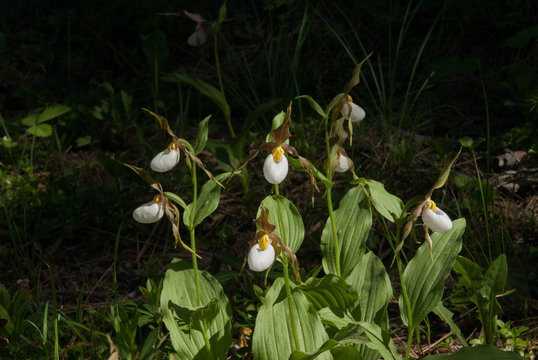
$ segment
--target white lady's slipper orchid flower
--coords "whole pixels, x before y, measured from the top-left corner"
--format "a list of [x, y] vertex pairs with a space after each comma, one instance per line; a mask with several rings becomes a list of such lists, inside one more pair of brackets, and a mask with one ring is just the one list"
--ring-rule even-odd
[[279, 184], [286, 178], [288, 171], [288, 160], [284, 154], [284, 150], [279, 146], [270, 153], [265, 160], [263, 170], [264, 175], [267, 181], [272, 184]]
[[156, 195], [152, 201], [145, 204], [137, 208], [133, 212], [133, 218], [138, 222], [147, 224], [157, 222], [163, 217], [164, 213], [163, 204], [161, 200], [160, 195]]
[[271, 241], [268, 235], [263, 235], [254, 246], [250, 249], [248, 257], [248, 261], [249, 267], [252, 271], [257, 271], [259, 272], [267, 270], [273, 263], [275, 259], [275, 252], [274, 247], [271, 245]]
[[365, 111], [358, 105], [352, 102], [352, 100], [351, 96], [348, 96], [349, 102], [344, 103], [341, 110], [341, 115], [345, 118], [349, 120], [354, 123], [357, 123], [361, 121], [365, 118]]
[[208, 37], [208, 33], [204, 26], [200, 23], [196, 26], [196, 30], [188, 37], [187, 42], [190, 46], [197, 47], [198, 47], [207, 42]]
[[349, 171], [349, 165], [347, 156], [346, 156], [342, 154], [338, 154], [338, 163], [336, 168], [335, 169], [336, 172], [338, 172], [342, 173], [347, 171], [348, 169]]
[[150, 165], [151, 169], [157, 172], [165, 172], [170, 170], [177, 165], [180, 159], [180, 152], [176, 144], [172, 143], [163, 151], [159, 153], [151, 160]]
[[430, 200], [428, 205], [423, 208], [422, 214], [422, 218], [424, 225], [425, 225], [434, 232], [446, 232], [452, 229], [452, 222], [447, 214], [437, 207], [434, 201]]

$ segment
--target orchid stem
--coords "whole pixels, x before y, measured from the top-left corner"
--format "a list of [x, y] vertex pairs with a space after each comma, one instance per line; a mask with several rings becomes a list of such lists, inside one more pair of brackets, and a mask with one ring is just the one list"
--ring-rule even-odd
[[196, 251], [195, 232], [195, 227], [194, 222], [197, 209], [196, 210], [197, 192], [197, 185], [196, 166], [192, 163], [191, 172], [192, 179], [193, 185], [193, 199], [191, 211], [190, 216], [190, 223], [189, 230], [191, 243], [192, 255], [192, 259], [195, 282], [197, 301], [197, 306], [201, 306], [201, 302], [199, 282]]
[[[295, 345], [295, 350], [301, 351], [301, 349], [298, 335], [296, 323], [295, 312], [293, 305], [290, 283], [288, 271], [288, 260], [286, 255], [282, 256], [283, 271], [285, 283], [285, 289], [288, 305], [290, 316], [290, 320], [294, 339]], [[283, 243], [287, 246], [287, 239], [284, 227], [283, 226], [283, 218], [279, 200], [277, 202], [278, 210], [282, 236]], [[278, 184], [275, 184], [275, 194], [280, 196]]]
[[[336, 270], [336, 275], [341, 277], [340, 256], [340, 252], [339, 245], [335, 220], [332, 203], [332, 197], [331, 193], [332, 185], [326, 185], [326, 192], [327, 204], [330, 218], [331, 226], [332, 233], [334, 241], [335, 264]], [[328, 119], [325, 119], [325, 137], [327, 152], [327, 170], [326, 168], [327, 179], [332, 183], [332, 175], [333, 177], [331, 166], [331, 150], [329, 138]]]

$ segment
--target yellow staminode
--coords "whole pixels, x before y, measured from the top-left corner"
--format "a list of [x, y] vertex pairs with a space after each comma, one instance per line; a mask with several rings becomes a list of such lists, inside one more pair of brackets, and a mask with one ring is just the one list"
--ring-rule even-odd
[[435, 211], [436, 207], [436, 205], [434, 201], [432, 200], [430, 200], [428, 206], [427, 206], [430, 210]]
[[153, 199], [153, 203], [160, 203], [161, 201], [161, 197], [158, 193], [157, 195], [155, 195]]
[[169, 144], [168, 149], [169, 151], [173, 151], [177, 149], [177, 145], [176, 144], [172, 142], [172, 143]]
[[271, 242], [271, 241], [268, 235], [266, 234], [267, 235], [263, 235], [258, 241], [259, 246], [262, 251], [265, 251], [267, 247]]
[[273, 158], [275, 162], [275, 163], [279, 163], [281, 158], [284, 153], [284, 151], [281, 146], [279, 146], [272, 150]]
[[353, 98], [349, 95], [348, 96], [348, 102], [353, 102]]

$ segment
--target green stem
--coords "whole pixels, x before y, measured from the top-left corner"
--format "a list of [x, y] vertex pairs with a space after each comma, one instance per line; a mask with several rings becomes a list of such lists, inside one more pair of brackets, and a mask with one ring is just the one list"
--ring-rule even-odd
[[[214, 43], [214, 54], [215, 60], [218, 79], [219, 83], [220, 91], [224, 99], [225, 99], [225, 95], [222, 78], [221, 70], [220, 65], [220, 61], [218, 51], [218, 34], [213, 35]], [[236, 136], [235, 132], [233, 129], [231, 122], [230, 116], [225, 116], [226, 118], [227, 125], [229, 129], [230, 134], [235, 138]]]
[[408, 340], [405, 357], [404, 359], [407, 360], [409, 357], [409, 353], [411, 348], [413, 337], [414, 329], [414, 325], [412, 322], [412, 317], [411, 306], [406, 289], [403, 279], [403, 275], [401, 265], [400, 257], [397, 253], [396, 259], [401, 286], [402, 295], [407, 309], [408, 319], [407, 318], [409, 332], [408, 336]]
[[[326, 187], [327, 204], [330, 218], [332, 232], [334, 241], [336, 274], [341, 277], [340, 258], [340, 252], [338, 239], [337, 232], [334, 215], [332, 203], [332, 192], [331, 194], [332, 185]], [[328, 119], [325, 119], [325, 138], [327, 153], [327, 166], [326, 170], [327, 178], [332, 183], [332, 175], [333, 177], [331, 166], [331, 150], [329, 138]]]
[[190, 217], [190, 223], [189, 230], [191, 243], [192, 255], [192, 259], [195, 281], [196, 292], [197, 298], [197, 306], [201, 306], [200, 290], [199, 283], [198, 272], [196, 251], [195, 234], [195, 227], [194, 223], [196, 211], [197, 191], [197, 187], [196, 166], [192, 163], [191, 173], [193, 185], [193, 199], [191, 212]]
[[[296, 324], [295, 311], [293, 305], [290, 283], [288, 271], [288, 260], [284, 253], [282, 257], [283, 271], [285, 283], [285, 289], [288, 305], [290, 316], [290, 320], [294, 339], [295, 345], [295, 350], [301, 351], [298, 333]], [[277, 205], [278, 209], [280, 224], [283, 225], [283, 218], [281, 209], [279, 201], [277, 201]], [[281, 230], [283, 243], [287, 246], [287, 239], [285, 230], [282, 225]], [[275, 194], [279, 196], [279, 191], [278, 184], [275, 184]]]

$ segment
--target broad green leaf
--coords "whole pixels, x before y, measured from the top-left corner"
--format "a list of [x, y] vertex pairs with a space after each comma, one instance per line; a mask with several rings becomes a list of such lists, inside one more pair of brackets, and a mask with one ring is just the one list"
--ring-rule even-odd
[[310, 278], [303, 284], [297, 287], [297, 289], [304, 293], [316, 310], [320, 310], [327, 307], [336, 310], [345, 310], [352, 307], [357, 299], [357, 291], [355, 290], [341, 278], [331, 274], [329, 274], [320, 279], [314, 278]]
[[295, 351], [290, 355], [289, 360], [312, 360], [316, 359], [319, 355], [325, 352], [330, 350], [339, 345], [339, 342], [335, 340], [331, 339], [329, 339], [318, 349], [314, 352], [309, 354], [299, 351]]
[[385, 309], [393, 295], [391, 283], [384, 266], [380, 260], [373, 252], [369, 252], [363, 255], [346, 280], [358, 294], [358, 300], [357, 305], [360, 309], [360, 321], [373, 322], [378, 312]]
[[[212, 359], [226, 359], [228, 350], [232, 343], [231, 326], [231, 308], [227, 298], [217, 280], [205, 271], [198, 271], [198, 277], [200, 288], [200, 307], [197, 300], [194, 271], [189, 263], [178, 259], [174, 259], [165, 275], [160, 302], [164, 322], [170, 334], [170, 338], [173, 348], [178, 354], [180, 358], [201, 360]], [[211, 353], [208, 352], [203, 335], [200, 330], [190, 326], [192, 314], [199, 310], [202, 305], [207, 310], [200, 310], [198, 314], [198, 319], [207, 316], [208, 325], [206, 334], [211, 348]], [[211, 303], [218, 303], [218, 313], [214, 316]], [[187, 309], [183, 311], [178, 309]]]
[[328, 118], [328, 115], [322, 108], [311, 96], [306, 95], [302, 95], [295, 98], [300, 99], [307, 99], [311, 106], [313, 110], [315, 110], [320, 116], [324, 118]]
[[302, 218], [294, 205], [287, 199], [279, 195], [273, 195], [271, 196], [267, 196], [262, 202], [258, 211], [256, 218], [260, 216], [262, 205], [268, 208], [269, 212], [269, 221], [276, 226], [274, 233], [282, 239], [285, 245], [291, 248], [296, 253], [300, 247], [304, 239], [304, 227]]
[[507, 263], [505, 254], [501, 254], [498, 258], [491, 263], [484, 276], [483, 284], [479, 290], [480, 295], [481, 299], [487, 301], [485, 308], [487, 312], [484, 326], [487, 327], [486, 331], [490, 334], [486, 338], [493, 342], [496, 335], [496, 326], [495, 315], [502, 313], [502, 309], [498, 301], [496, 295], [504, 293], [507, 275]]
[[443, 321], [448, 324], [453, 334], [455, 334], [464, 346], [469, 346], [465, 338], [462, 334], [460, 328], [456, 324], [453, 319], [453, 313], [449, 309], [444, 306], [442, 302], [439, 303], [433, 310], [436, 315]]
[[[359, 187], [354, 187], [347, 192], [340, 202], [340, 206], [334, 213], [335, 224], [338, 240], [339, 254], [341, 270], [341, 275], [344, 279], [349, 275], [364, 253], [365, 245], [372, 222], [372, 215], [368, 200], [363, 190]], [[328, 218], [321, 237], [321, 247], [323, 255], [323, 267], [326, 273], [337, 274], [335, 255], [335, 245], [330, 218]]]
[[[192, 223], [193, 227], [195, 227], [201, 223], [204, 219], [210, 215], [217, 209], [220, 199], [221, 188], [214, 180], [209, 180], [202, 186], [196, 202], [196, 210], [194, 213], [194, 219], [191, 219], [193, 208], [193, 203], [189, 204], [183, 215], [183, 221], [186, 226], [190, 228]], [[217, 181], [221, 182], [227, 178], [231, 173], [223, 173], [216, 176]]]
[[52, 135], [52, 127], [48, 124], [38, 124], [30, 126], [27, 130], [26, 128], [26, 132], [32, 135], [40, 137], [48, 137]]
[[188, 84], [198, 90], [202, 94], [206, 96], [219, 107], [222, 112], [227, 120], [231, 120], [231, 111], [228, 103], [225, 97], [218, 89], [202, 80], [196, 77], [187, 74], [179, 73], [175, 73], [165, 76], [164, 79], [165, 81], [176, 82], [183, 82]]
[[[347, 312], [338, 311], [338, 309], [334, 310], [328, 307], [327, 307], [317, 311], [324, 324], [331, 326], [339, 330], [341, 330], [352, 325], [356, 325], [357, 321], [350, 316]], [[338, 314], [335, 312], [337, 310]]]
[[382, 183], [372, 180], [367, 180], [367, 185], [369, 189], [373, 205], [378, 212], [384, 217], [390, 221], [395, 223], [403, 216], [404, 212], [404, 205], [401, 199], [385, 190], [384, 186]]
[[403, 295], [400, 295], [399, 301], [400, 313], [404, 324], [411, 328], [415, 328], [423, 321], [427, 314], [435, 308], [441, 300], [444, 288], [444, 281], [448, 276], [457, 256], [461, 250], [462, 243], [461, 237], [465, 229], [466, 223], [464, 218], [453, 221], [453, 227], [450, 231], [443, 233], [436, 233], [432, 234], [431, 238], [433, 245], [431, 251], [427, 242], [424, 242], [406, 268], [403, 275], [403, 280], [409, 300], [411, 309], [411, 313], [409, 313]]
[[38, 115], [37, 123], [42, 123], [51, 120], [64, 114], [70, 111], [71, 109], [72, 108], [62, 105], [53, 105], [55, 106], [48, 107], [42, 112]]
[[378, 351], [384, 360], [398, 360], [402, 358], [396, 353], [394, 343], [390, 336], [388, 332], [383, 330], [377, 325], [373, 323], [365, 322], [362, 321], [358, 323], [364, 331], [370, 342], [365, 344], [365, 345], [374, 350]]
[[499, 349], [494, 346], [486, 345], [479, 345], [474, 347], [464, 347], [459, 351], [455, 353], [447, 355], [431, 355], [424, 358], [424, 360], [524, 360], [519, 354], [509, 351], [504, 351]]
[[[288, 359], [292, 352], [296, 350], [290, 317], [288, 301], [285, 295], [283, 278], [278, 278], [270, 288], [258, 313], [252, 343], [252, 349], [255, 360], [273, 360]], [[318, 314], [302, 292], [295, 290], [292, 293], [292, 304], [294, 312], [298, 338], [301, 351], [308, 353], [316, 351], [329, 339]], [[315, 359], [332, 359], [329, 353], [323, 353]]]
[[207, 116], [205, 119], [200, 122], [198, 128], [198, 132], [195, 140], [194, 141], [193, 149], [195, 155], [199, 154], [204, 148], [207, 142], [208, 138], [208, 120], [209, 120], [211, 116]]

